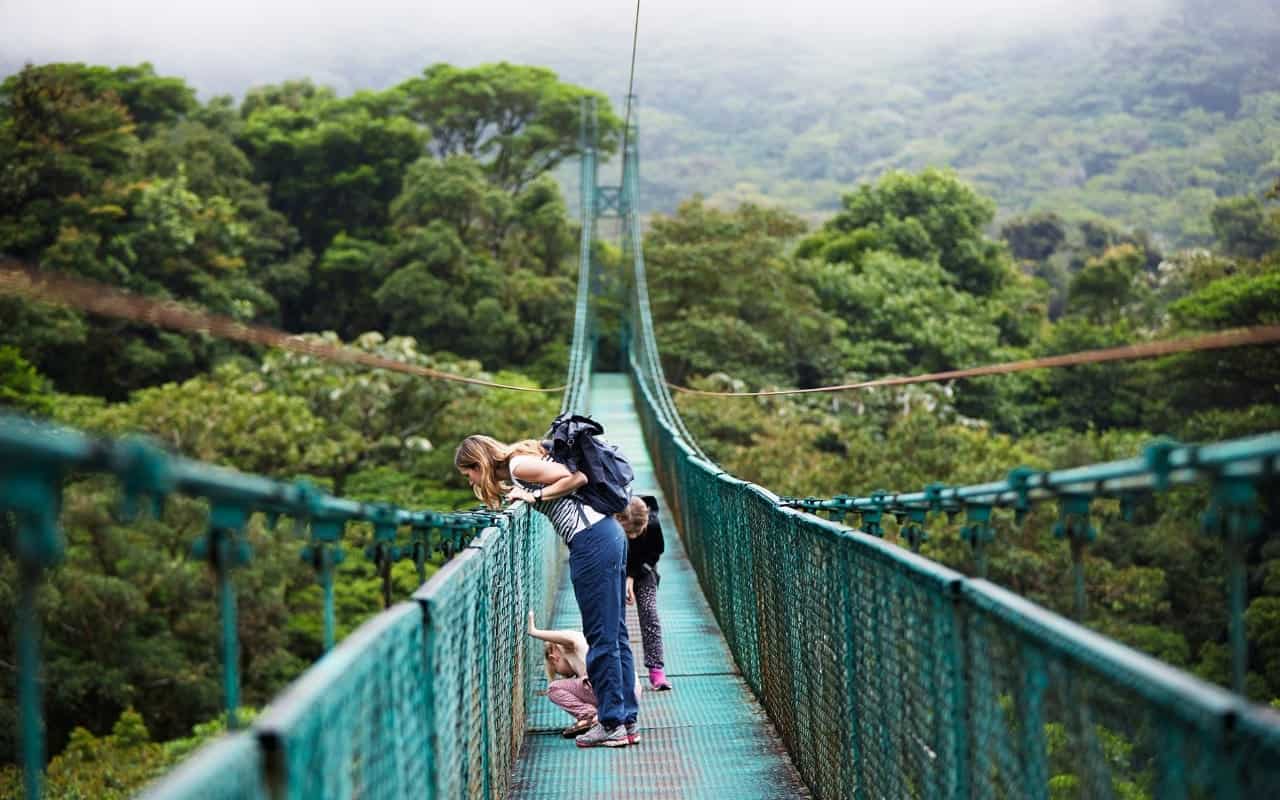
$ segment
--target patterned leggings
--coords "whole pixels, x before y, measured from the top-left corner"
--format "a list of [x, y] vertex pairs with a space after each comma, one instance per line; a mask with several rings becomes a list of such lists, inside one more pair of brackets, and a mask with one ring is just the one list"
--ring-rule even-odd
[[640, 623], [645, 667], [649, 669], [660, 669], [664, 667], [661, 625], [658, 614], [656, 596], [658, 585], [656, 572], [646, 571], [634, 579], [633, 590], [636, 600], [637, 611]]

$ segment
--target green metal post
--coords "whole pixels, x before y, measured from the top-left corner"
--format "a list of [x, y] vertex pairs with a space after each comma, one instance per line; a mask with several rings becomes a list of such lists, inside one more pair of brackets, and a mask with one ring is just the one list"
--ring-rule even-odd
[[221, 624], [221, 649], [224, 677], [224, 694], [228, 730], [238, 729], [237, 711], [239, 704], [238, 646], [236, 597], [232, 575], [233, 569], [248, 562], [250, 555], [248, 545], [240, 538], [250, 515], [250, 509], [242, 505], [214, 500], [210, 511], [208, 534], [193, 545], [193, 555], [197, 558], [207, 559], [214, 570], [218, 589]]
[[947, 665], [953, 676], [949, 714], [954, 769], [950, 789], [950, 797], [966, 798], [970, 793], [970, 751], [969, 706], [970, 688], [969, 683], [967, 621], [961, 610], [960, 582], [949, 583], [946, 601], [949, 607], [951, 622], [949, 641], [945, 656]]
[[1093, 497], [1083, 494], [1064, 494], [1059, 498], [1060, 506], [1059, 521], [1053, 526], [1053, 534], [1057, 539], [1066, 538], [1069, 542], [1073, 568], [1074, 598], [1073, 606], [1075, 619], [1084, 622], [1087, 612], [1087, 596], [1086, 592], [1084, 555], [1087, 545], [1096, 538], [1097, 531], [1090, 523], [1090, 505]]
[[1024, 646], [1022, 654], [1025, 667], [1017, 691], [1018, 714], [1021, 719], [1021, 750], [1020, 757], [1023, 761], [1026, 777], [1025, 789], [1028, 800], [1047, 800], [1050, 774], [1044, 728], [1044, 697], [1049, 681], [1044, 655], [1034, 648]]
[[920, 508], [912, 508], [907, 511], [907, 521], [901, 526], [901, 536], [906, 539], [912, 552], [919, 553], [922, 543], [928, 539], [926, 527], [928, 509]]
[[419, 532], [415, 529], [413, 533], [412, 550], [412, 555], [416, 573], [418, 578], [419, 584], [425, 582], [426, 575], [425, 570], [425, 556], [426, 548], [423, 542], [419, 538]]
[[1072, 559], [1074, 600], [1073, 605], [1075, 618], [1082, 622], [1086, 619], [1087, 611], [1087, 595], [1085, 586], [1084, 563], [1084, 553], [1086, 542], [1078, 538], [1072, 538], [1070, 542], [1070, 550]]
[[973, 551], [975, 571], [979, 577], [985, 578], [987, 574], [987, 562], [985, 550], [985, 544], [993, 538], [991, 523], [992, 505], [980, 503], [966, 503], [965, 507], [966, 515], [966, 523], [961, 530], [961, 537], [969, 543]]
[[1170, 725], [1163, 728], [1159, 735], [1157, 756], [1159, 765], [1158, 774], [1161, 780], [1157, 787], [1158, 797], [1170, 800], [1183, 800], [1187, 795], [1188, 783], [1185, 772], [1185, 738], [1179, 727]]
[[328, 652], [333, 648], [336, 636], [335, 631], [334, 591], [333, 566], [329, 552], [325, 551], [322, 556], [322, 564], [320, 576], [324, 594], [324, 651]]
[[1227, 579], [1228, 587], [1229, 635], [1232, 658], [1232, 689], [1240, 695], [1245, 694], [1248, 657], [1248, 646], [1244, 622], [1244, 615], [1246, 606], [1245, 543], [1242, 537], [1235, 535], [1229, 535], [1225, 544], [1228, 567]]
[[40, 671], [40, 626], [36, 611], [36, 594], [42, 571], [38, 568], [24, 564], [20, 568], [20, 602], [18, 610], [18, 680], [25, 790], [28, 798], [41, 798], [44, 764], [44, 734], [42, 714]]
[[315, 571], [323, 592], [323, 616], [324, 636], [323, 647], [325, 653], [331, 650], [335, 643], [334, 579], [335, 575], [334, 568], [344, 560], [344, 552], [339, 548], [334, 548], [323, 542], [317, 542], [303, 548], [301, 555], [303, 561], [311, 565]]
[[16, 561], [19, 574], [17, 617], [17, 684], [25, 792], [29, 798], [41, 798], [44, 764], [44, 726], [42, 717], [41, 632], [37, 608], [37, 594], [44, 570], [60, 561], [64, 550], [57, 522], [61, 496], [61, 469], [53, 464], [36, 461], [11, 461], [0, 468], [0, 517], [10, 516], [0, 520], [0, 542]]
[[238, 729], [237, 711], [239, 704], [237, 611], [234, 587], [231, 578], [231, 556], [229, 538], [225, 531], [217, 531], [215, 544], [216, 552], [214, 567], [217, 575], [222, 629], [222, 657], [224, 668], [224, 694], [227, 718], [227, 729], [232, 730]]
[[1248, 540], [1259, 534], [1263, 528], [1256, 487], [1249, 478], [1219, 476], [1214, 483], [1211, 505], [1203, 518], [1204, 531], [1223, 537], [1228, 569], [1227, 576], [1229, 626], [1229, 638], [1232, 657], [1232, 689], [1243, 695], [1247, 673], [1248, 646], [1244, 622], [1247, 594], [1245, 559]]

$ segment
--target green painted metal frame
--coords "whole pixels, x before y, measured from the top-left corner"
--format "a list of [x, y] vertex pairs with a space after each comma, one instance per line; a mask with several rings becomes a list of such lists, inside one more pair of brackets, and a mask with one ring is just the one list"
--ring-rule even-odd
[[[278, 697], [253, 724], [252, 735], [240, 734], [208, 746], [149, 791], [148, 798], [243, 797], [496, 797], [506, 792], [541, 661], [538, 649], [528, 647], [522, 620], [530, 608], [549, 617], [560, 566], [558, 543], [545, 518], [518, 503], [503, 514], [410, 512], [385, 504], [357, 504], [320, 494], [310, 488], [238, 476], [252, 484], [248, 499], [238, 494], [235, 507], [266, 506], [271, 514], [294, 513], [311, 521], [310, 537], [302, 557], [314, 565], [331, 602], [333, 566], [341, 561], [341, 524], [356, 518], [373, 523], [375, 536], [366, 553], [386, 575], [393, 560], [412, 559], [422, 577], [426, 557], [435, 549], [451, 559], [408, 602], [391, 607], [353, 633]], [[595, 219], [596, 117], [594, 101], [583, 101], [581, 134], [582, 224], [575, 321], [562, 411], [585, 411], [595, 346], [591, 304], [591, 246]], [[332, 644], [332, 608], [326, 606], [326, 643]], [[397, 531], [409, 527], [409, 545], [396, 545]], [[200, 476], [209, 468], [195, 464], [191, 471]], [[479, 732], [478, 742], [457, 731]]]
[[547, 616], [559, 578], [559, 545], [545, 518], [518, 503], [451, 559], [407, 602], [399, 603], [362, 625], [276, 698], [253, 723], [250, 730], [208, 745], [143, 795], [148, 800], [213, 797], [334, 798], [440, 798], [501, 796], [519, 749], [541, 662], [539, 648], [529, 646], [522, 622], [529, 609]]
[[[978, 578], [970, 578], [871, 535], [787, 506], [799, 504], [727, 474], [701, 451], [683, 425], [666, 386], [648, 305], [643, 256], [635, 237], [625, 239], [634, 271], [628, 336], [630, 369], [647, 445], [692, 562], [744, 678], [761, 699], [815, 796], [824, 798], [1109, 797], [1280, 797], [1280, 715], [1118, 644]], [[1046, 474], [1012, 476], [1009, 482], [954, 489], [937, 485], [910, 496], [882, 492], [866, 498], [838, 498], [812, 511], [861, 512], [865, 528], [876, 528], [885, 513], [899, 513], [918, 545], [930, 509], [967, 511], [967, 533], [979, 554], [990, 537], [990, 510], [1000, 504], [1024, 511], [1033, 499], [1071, 497], [1101, 488], [1118, 494], [1144, 490], [1160, 480], [1179, 481], [1209, 467], [1229, 479], [1275, 471], [1269, 440], [1206, 446], [1192, 452], [1165, 446], [1132, 461]], [[1232, 483], [1233, 492], [1215, 491], [1214, 524], [1248, 535], [1247, 494]], [[1062, 536], [1088, 536], [1087, 502], [1064, 502]], [[624, 184], [632, 194], [630, 231], [639, 231], [634, 197], [638, 155], [629, 151]]]
[[[316, 563], [325, 598], [324, 613], [326, 650], [333, 645], [333, 566], [341, 561], [339, 542], [346, 524], [355, 520], [373, 523], [379, 542], [378, 556], [419, 559], [419, 566], [433, 548], [448, 557], [481, 529], [492, 525], [497, 515], [478, 512], [448, 514], [357, 502], [327, 495], [304, 482], [289, 483], [236, 472], [170, 454], [146, 440], [135, 438], [112, 440], [14, 415], [0, 415], [0, 511], [17, 517], [17, 529], [5, 538], [4, 545], [18, 563], [21, 583], [18, 609], [19, 691], [25, 794], [33, 798], [40, 797], [44, 759], [40, 680], [39, 627], [35, 599], [44, 571], [59, 563], [64, 547], [57, 523], [63, 477], [71, 472], [112, 474], [120, 478], [122, 493], [118, 516], [123, 521], [131, 520], [144, 508], [158, 515], [168, 494], [179, 493], [206, 499], [209, 505], [207, 534], [193, 543], [192, 555], [211, 564], [218, 591], [225, 709], [229, 729], [239, 728], [236, 712], [239, 706], [237, 609], [232, 572], [251, 558], [243, 533], [253, 513], [264, 513], [273, 529], [282, 515], [291, 516], [310, 538], [302, 553], [303, 559]], [[400, 528], [411, 527], [421, 547], [398, 548], [391, 544]]]
[[1084, 551], [1098, 534], [1090, 521], [1090, 503], [1101, 498], [1118, 498], [1128, 515], [1139, 495], [1166, 490], [1174, 485], [1209, 481], [1212, 486], [1211, 504], [1203, 519], [1204, 530], [1222, 539], [1228, 565], [1228, 615], [1232, 662], [1232, 687], [1243, 694], [1247, 664], [1247, 644], [1244, 625], [1245, 597], [1245, 544], [1262, 534], [1261, 489], [1280, 475], [1280, 432], [1204, 445], [1184, 445], [1162, 439], [1147, 446], [1141, 455], [1128, 459], [1054, 471], [1038, 471], [1023, 467], [1014, 468], [1005, 480], [956, 488], [933, 484], [916, 493], [877, 492], [867, 497], [780, 498], [781, 504], [844, 521], [850, 513], [861, 515], [861, 531], [879, 536], [881, 515], [891, 513], [903, 522], [913, 520], [916, 527], [908, 541], [915, 551], [926, 536], [924, 525], [927, 513], [965, 513], [968, 522], [960, 532], [973, 549], [976, 572], [985, 577], [985, 549], [994, 537], [990, 512], [996, 507], [1011, 508], [1019, 522], [1036, 502], [1053, 500], [1059, 503], [1059, 520], [1052, 528], [1054, 537], [1069, 541], [1073, 568], [1075, 617], [1083, 620], [1086, 610]]

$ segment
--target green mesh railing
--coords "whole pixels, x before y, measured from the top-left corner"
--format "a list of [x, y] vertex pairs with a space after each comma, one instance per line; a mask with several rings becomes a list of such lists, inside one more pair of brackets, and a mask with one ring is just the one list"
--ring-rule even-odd
[[262, 797], [289, 798], [431, 798], [490, 797], [503, 795], [520, 745], [540, 663], [540, 650], [529, 645], [521, 622], [530, 609], [547, 616], [557, 583], [558, 545], [545, 517], [518, 504], [439, 570], [408, 602], [400, 603], [362, 625], [274, 700], [253, 723], [251, 730], [208, 745], [144, 795], [149, 799]]
[[[528, 609], [549, 618], [559, 566], [557, 542], [545, 517], [517, 504], [502, 525], [488, 528], [433, 576], [411, 601], [388, 610], [356, 631], [266, 709], [252, 727], [262, 752], [241, 747], [233, 755], [262, 765], [262, 786], [277, 797], [301, 798], [498, 797], [505, 794], [526, 727], [524, 722], [539, 672], [540, 650], [528, 646], [523, 621]], [[585, 411], [594, 351], [590, 285], [596, 163], [593, 136], [584, 123], [581, 166], [582, 229], [575, 320], [562, 413]], [[155, 799], [238, 796], [232, 787], [223, 795], [216, 770], [202, 768], [202, 762], [233, 757], [221, 741], [198, 755], [147, 795]]]
[[[304, 483], [287, 483], [219, 468], [169, 454], [142, 440], [102, 439], [24, 418], [0, 415], [0, 508], [4, 545], [17, 562], [22, 603], [18, 607], [19, 690], [26, 798], [41, 796], [42, 742], [38, 613], [34, 601], [44, 570], [57, 564], [63, 545], [57, 523], [63, 477], [71, 472], [114, 474], [121, 482], [120, 516], [127, 521], [145, 507], [155, 511], [168, 494], [183, 494], [204, 499], [209, 507], [207, 531], [193, 542], [193, 555], [209, 564], [218, 592], [227, 726], [236, 728], [240, 684], [235, 571], [251, 558], [246, 535], [251, 516], [264, 513], [271, 528], [281, 514], [294, 518], [293, 530], [307, 533], [300, 549], [324, 586], [326, 639], [333, 637], [333, 566], [342, 560], [342, 534], [348, 522], [370, 523], [374, 541], [365, 554], [379, 564], [408, 557], [420, 568], [429, 554], [457, 555], [450, 564], [477, 564], [482, 586], [457, 578], [464, 590], [458, 607], [480, 620], [468, 635], [477, 642], [460, 653], [445, 648], [431, 661], [433, 637], [440, 629], [430, 606], [438, 593], [451, 591], [452, 565], [427, 584], [417, 603], [401, 604], [369, 622], [321, 660], [255, 722], [251, 734], [236, 734], [201, 751], [156, 790], [164, 797], [249, 796], [267, 789], [300, 797], [316, 797], [315, 787], [356, 787], [363, 796], [393, 797], [421, 794], [420, 784], [438, 779], [424, 765], [449, 763], [422, 757], [437, 745], [432, 704], [448, 704], [449, 696], [433, 689], [431, 663], [444, 670], [473, 670], [459, 655], [482, 654], [501, 677], [465, 691], [482, 710], [484, 724], [502, 732], [477, 743], [486, 770], [480, 787], [507, 773], [515, 746], [509, 729], [522, 730], [526, 684], [536, 676], [537, 652], [525, 652], [522, 621], [529, 608], [547, 612], [557, 577], [554, 539], [544, 518], [518, 505], [506, 513], [412, 511], [329, 496]], [[452, 721], [459, 716], [441, 705], [440, 717]]]
[[[703, 454], [683, 426], [666, 386], [649, 310], [643, 256], [635, 235], [625, 239], [634, 271], [629, 333], [630, 366], [647, 446], [694, 568], [744, 678], [765, 706], [803, 777], [819, 798], [1143, 798], [1280, 798], [1280, 716], [1081, 627], [981, 579], [971, 579], [878, 538], [783, 506], [771, 492], [726, 474]], [[630, 204], [629, 230], [639, 231], [634, 197], [639, 158], [633, 147], [624, 173]]]
[[[194, 551], [213, 566], [220, 589], [228, 721], [234, 729], [239, 687], [233, 569], [250, 557], [242, 535], [252, 513], [287, 514], [302, 522], [310, 537], [302, 555], [314, 565], [324, 589], [326, 650], [333, 644], [333, 568], [342, 560], [341, 537], [347, 521], [371, 522], [375, 540], [365, 554], [379, 565], [388, 599], [391, 562], [413, 559], [421, 575], [432, 551], [453, 557], [408, 602], [396, 604], [358, 628], [270, 704], [248, 730], [230, 734], [202, 748], [145, 793], [150, 798], [497, 797], [506, 793], [541, 661], [539, 649], [528, 647], [524, 621], [528, 610], [549, 618], [560, 565], [558, 546], [546, 518], [517, 503], [504, 514], [411, 512], [386, 505], [357, 503], [325, 495], [304, 484], [287, 484], [219, 469], [169, 455], [141, 441], [108, 441], [18, 418], [0, 417], [0, 512], [16, 516], [18, 528], [1, 542], [18, 562], [21, 579], [18, 624], [21, 719], [26, 797], [39, 798], [44, 760], [39, 681], [38, 622], [35, 597], [43, 571], [57, 563], [63, 551], [57, 521], [63, 475], [72, 470], [108, 471], [121, 478], [127, 518], [147, 500], [176, 491], [209, 499], [209, 532]], [[593, 125], [583, 124], [582, 225], [576, 310], [562, 411], [579, 412], [586, 408], [594, 350], [590, 281], [596, 166]], [[410, 531], [409, 544], [396, 544], [399, 530]], [[584, 120], [594, 120], [594, 109], [584, 108]]]
[[583, 98], [581, 102], [580, 159], [580, 216], [581, 222], [578, 281], [575, 302], [574, 330], [571, 345], [566, 389], [561, 406], [561, 413], [585, 413], [595, 350], [595, 324], [591, 306], [592, 288], [592, 247], [596, 214], [595, 201], [597, 173], [596, 136], [596, 110], [594, 98]]

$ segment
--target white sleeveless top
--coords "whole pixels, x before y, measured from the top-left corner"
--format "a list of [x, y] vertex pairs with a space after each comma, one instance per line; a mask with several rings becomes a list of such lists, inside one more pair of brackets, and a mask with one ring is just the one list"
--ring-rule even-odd
[[[577, 533], [588, 528], [604, 519], [604, 515], [572, 495], [528, 504], [533, 508], [548, 517], [557, 533], [567, 545]], [[519, 479], [515, 474], [516, 465], [523, 460], [537, 458], [530, 455], [516, 455], [507, 462], [513, 483], [530, 491], [543, 488], [544, 484]], [[540, 460], [551, 461], [550, 456], [545, 456]]]

